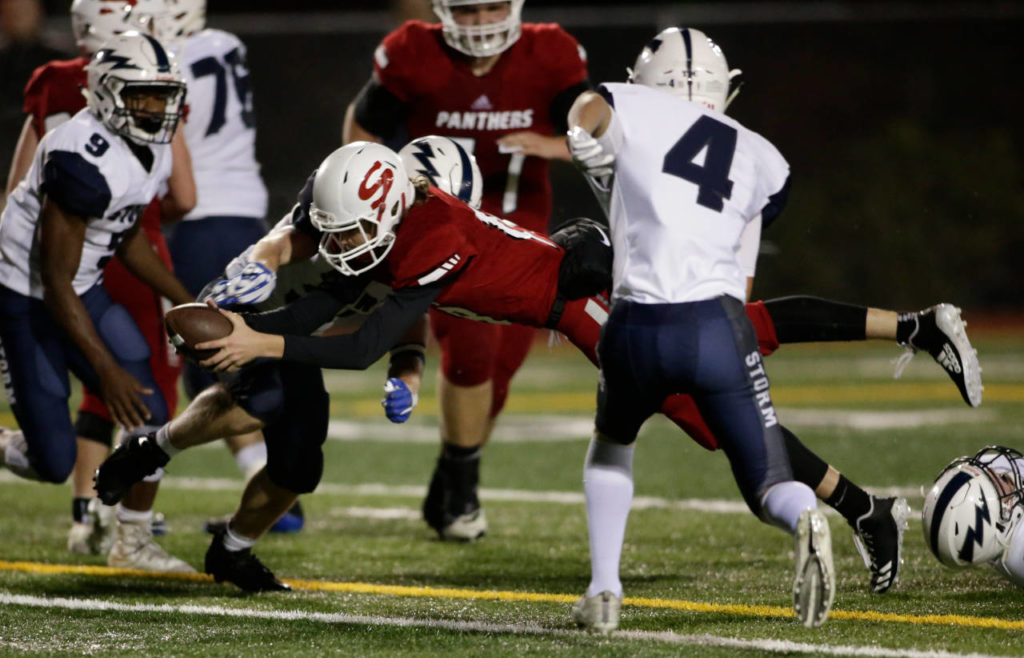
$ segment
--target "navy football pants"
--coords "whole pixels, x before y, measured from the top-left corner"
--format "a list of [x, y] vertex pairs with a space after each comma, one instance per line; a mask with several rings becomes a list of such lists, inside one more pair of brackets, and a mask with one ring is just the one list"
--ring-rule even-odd
[[597, 348], [602, 372], [598, 390], [597, 431], [625, 445], [634, 441], [643, 422], [658, 411], [667, 395], [689, 393], [729, 459], [736, 480], [747, 503], [754, 513], [760, 516], [760, 498], [771, 485], [793, 478], [783, 439], [768, 390], [768, 382], [758, 348], [756, 335], [739, 300], [725, 296], [710, 300], [677, 304], [642, 304], [620, 300], [614, 303]]
[[[42, 300], [24, 296], [0, 285], [0, 342], [4, 381], [9, 401], [28, 445], [30, 463], [44, 481], [63, 483], [71, 473], [77, 454], [74, 429], [68, 407], [70, 392], [69, 371], [93, 391], [100, 391], [100, 381], [93, 368], [52, 317]], [[142, 397], [152, 416], [148, 424], [161, 425], [170, 420], [166, 403], [152, 375], [149, 363], [150, 349], [144, 337], [126, 310], [112, 302], [102, 285], [96, 285], [80, 297], [99, 336], [120, 365], [154, 393]]]

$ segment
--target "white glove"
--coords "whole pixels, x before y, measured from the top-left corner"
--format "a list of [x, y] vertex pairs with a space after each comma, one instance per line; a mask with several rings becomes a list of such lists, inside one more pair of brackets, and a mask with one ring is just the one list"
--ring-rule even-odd
[[614, 173], [615, 155], [606, 152], [598, 141], [586, 130], [579, 126], [574, 126], [568, 133], [568, 147], [574, 163], [587, 174], [599, 180]]
[[[205, 298], [214, 300], [218, 305], [230, 305], [257, 304], [267, 300], [274, 290], [276, 283], [276, 273], [259, 262], [249, 262], [235, 274], [217, 282], [211, 288]], [[233, 260], [228, 267], [228, 271], [233, 270], [232, 265], [236, 265]]]

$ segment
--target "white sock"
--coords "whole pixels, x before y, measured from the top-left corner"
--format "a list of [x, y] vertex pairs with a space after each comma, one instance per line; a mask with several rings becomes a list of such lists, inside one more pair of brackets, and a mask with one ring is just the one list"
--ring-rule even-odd
[[800, 514], [807, 509], [814, 509], [818, 506], [815, 494], [806, 484], [795, 481], [786, 481], [774, 485], [767, 490], [762, 499], [762, 519], [766, 522], [786, 530], [792, 534], [796, 532], [797, 524]]
[[622, 597], [622, 586], [619, 576], [619, 568], [625, 530], [633, 494], [632, 468], [634, 445], [626, 446], [601, 440], [596, 437], [590, 442], [583, 473], [592, 571], [592, 579], [586, 591], [586, 596], [593, 596], [607, 589], [617, 596]]
[[119, 522], [126, 523], [141, 524], [151, 522], [153, 515], [152, 509], [144, 511], [132, 510], [127, 508], [122, 504], [117, 505], [117, 518]]
[[155, 437], [157, 445], [170, 457], [174, 457], [182, 451], [171, 444], [169, 433], [169, 424], [165, 424], [158, 429]]
[[223, 539], [223, 544], [226, 550], [233, 552], [244, 550], [250, 548], [255, 545], [256, 540], [248, 538], [233, 531], [229, 523]]
[[235, 458], [237, 466], [244, 475], [246, 480], [250, 480], [256, 473], [264, 467], [267, 461], [267, 452], [266, 445], [263, 441], [244, 447], [235, 454]]

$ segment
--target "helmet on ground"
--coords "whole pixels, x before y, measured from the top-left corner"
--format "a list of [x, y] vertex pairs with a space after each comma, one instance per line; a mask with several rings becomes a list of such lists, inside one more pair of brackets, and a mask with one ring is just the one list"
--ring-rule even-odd
[[398, 153], [408, 174], [412, 177], [419, 175], [426, 177], [432, 185], [455, 197], [478, 210], [481, 204], [483, 188], [482, 176], [474, 156], [455, 141], [446, 137], [432, 135], [415, 139], [403, 147]]
[[943, 563], [952, 567], [986, 563], [1000, 556], [1008, 543], [1011, 532], [1024, 513], [1024, 478], [1021, 471], [1022, 455], [1016, 450], [990, 445], [971, 457], [964, 456], [953, 461], [943, 469], [927, 494], [922, 512], [923, 527], [926, 541], [933, 554]]
[[374, 267], [386, 257], [395, 240], [395, 228], [415, 200], [415, 189], [398, 154], [383, 145], [370, 142], [353, 142], [334, 151], [318, 167], [314, 180], [310, 217], [314, 226], [323, 233], [319, 246], [319, 253], [331, 266], [346, 275], [357, 275]]
[[517, 41], [521, 34], [521, 13], [524, 0], [508, 0], [509, 10], [508, 16], [504, 20], [493, 23], [465, 25], [459, 24], [455, 18], [454, 8], [488, 4], [495, 4], [494, 0], [433, 0], [433, 10], [441, 20], [444, 39], [449, 46], [460, 52], [473, 57], [488, 57], [505, 51]]
[[83, 54], [90, 55], [96, 52], [105, 41], [122, 32], [132, 29], [127, 19], [131, 3], [127, 0], [74, 0], [70, 7], [72, 30], [77, 47]]
[[174, 47], [185, 39], [202, 30], [205, 26], [206, 8], [206, 0], [133, 0], [129, 13], [129, 20], [135, 29], [152, 35], [169, 47]]
[[153, 37], [132, 30], [116, 36], [104, 43], [94, 55], [86, 68], [88, 89], [84, 91], [89, 109], [112, 131], [139, 143], [170, 143], [184, 108], [185, 84], [174, 57]]
[[664, 30], [646, 45], [629, 71], [629, 82], [661, 89], [714, 110], [723, 112], [738, 92], [738, 87], [730, 93], [730, 82], [741, 73], [738, 69], [730, 71], [724, 55], [719, 47], [701, 31], [695, 29], [671, 27]]

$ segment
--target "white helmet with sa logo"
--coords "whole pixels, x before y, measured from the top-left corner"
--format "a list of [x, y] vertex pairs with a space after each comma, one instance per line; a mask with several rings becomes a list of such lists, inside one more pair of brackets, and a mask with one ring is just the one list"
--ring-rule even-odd
[[946, 566], [957, 567], [990, 562], [1002, 554], [1016, 525], [1024, 515], [1024, 478], [1020, 469], [1024, 459], [1019, 451], [990, 445], [971, 457], [961, 457], [953, 461], [941, 472], [926, 496], [922, 516], [925, 538], [933, 554]]
[[346, 275], [357, 275], [374, 267], [386, 257], [395, 240], [395, 228], [415, 200], [415, 189], [398, 154], [383, 145], [370, 142], [353, 142], [334, 151], [319, 165], [314, 179], [310, 217], [314, 226], [323, 233], [319, 245], [319, 253], [332, 267]]
[[629, 70], [628, 82], [656, 88], [669, 92], [714, 110], [724, 112], [738, 92], [738, 86], [730, 93], [730, 82], [742, 72], [737, 69], [730, 70], [721, 49], [701, 31], [696, 29], [671, 27], [664, 30], [648, 43], [638, 57], [633, 68]]

